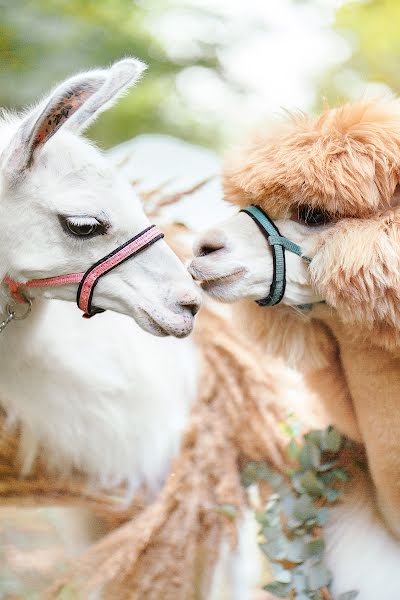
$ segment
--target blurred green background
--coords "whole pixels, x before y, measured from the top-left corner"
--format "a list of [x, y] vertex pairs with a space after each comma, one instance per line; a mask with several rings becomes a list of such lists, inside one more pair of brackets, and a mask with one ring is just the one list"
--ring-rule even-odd
[[0, 0], [0, 106], [19, 109], [33, 102], [57, 82], [75, 71], [106, 64], [126, 55], [135, 55], [148, 63], [149, 69], [140, 85], [95, 124], [88, 134], [105, 148], [144, 132], [167, 133], [219, 149], [225, 147], [241, 132], [282, 107], [317, 110], [326, 99], [332, 106], [346, 99], [373, 93], [399, 92], [400, 86], [400, 70], [399, 65], [400, 37], [397, 30], [400, 14], [400, 2], [396, 0], [371, 0], [351, 2], [342, 0], [156, 0]]

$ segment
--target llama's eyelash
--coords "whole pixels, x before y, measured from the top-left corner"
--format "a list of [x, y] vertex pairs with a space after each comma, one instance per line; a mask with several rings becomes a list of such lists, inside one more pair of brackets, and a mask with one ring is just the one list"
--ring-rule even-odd
[[69, 223], [72, 225], [78, 226], [91, 225], [99, 225], [100, 223], [96, 218], [87, 216], [67, 216], [69, 217], [65, 217], [67, 223]]
[[89, 239], [99, 235], [105, 235], [110, 227], [110, 224], [95, 217], [88, 216], [84, 215], [80, 216], [76, 215], [58, 215], [60, 223], [65, 233], [72, 237], [76, 238]]

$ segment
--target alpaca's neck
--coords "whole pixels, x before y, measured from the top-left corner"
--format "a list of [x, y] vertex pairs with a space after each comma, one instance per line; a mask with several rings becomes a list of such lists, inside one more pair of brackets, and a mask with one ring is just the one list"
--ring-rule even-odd
[[234, 309], [236, 320], [249, 337], [259, 345], [268, 354], [282, 358], [288, 366], [301, 370], [307, 370], [323, 368], [327, 365], [326, 350], [330, 348], [333, 341], [326, 327], [321, 323], [314, 320], [311, 312], [300, 313], [292, 308], [282, 306], [271, 308], [262, 308], [252, 301], [246, 300], [237, 304]]

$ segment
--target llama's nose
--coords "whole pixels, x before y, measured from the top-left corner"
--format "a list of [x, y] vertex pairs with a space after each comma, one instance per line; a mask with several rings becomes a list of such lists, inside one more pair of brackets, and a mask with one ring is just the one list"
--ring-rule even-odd
[[204, 234], [199, 238], [195, 244], [194, 249], [194, 255], [197, 257], [201, 257], [206, 256], [221, 250], [225, 249], [227, 245], [227, 240], [225, 235], [221, 230], [214, 229]]
[[183, 308], [187, 310], [194, 316], [197, 314], [201, 306], [201, 294], [196, 292], [196, 293], [189, 292], [182, 295], [178, 297], [178, 305]]

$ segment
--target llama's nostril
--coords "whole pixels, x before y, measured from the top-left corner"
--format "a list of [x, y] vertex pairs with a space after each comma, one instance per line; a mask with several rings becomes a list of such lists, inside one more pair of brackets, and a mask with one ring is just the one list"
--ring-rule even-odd
[[191, 313], [194, 317], [197, 314], [200, 308], [200, 303], [191, 303], [193, 304], [185, 305], [185, 306]]
[[200, 308], [201, 304], [201, 303], [200, 299], [192, 298], [186, 298], [188, 299], [183, 299], [179, 301], [180, 306], [188, 310], [189, 310], [194, 317], [198, 312]]

